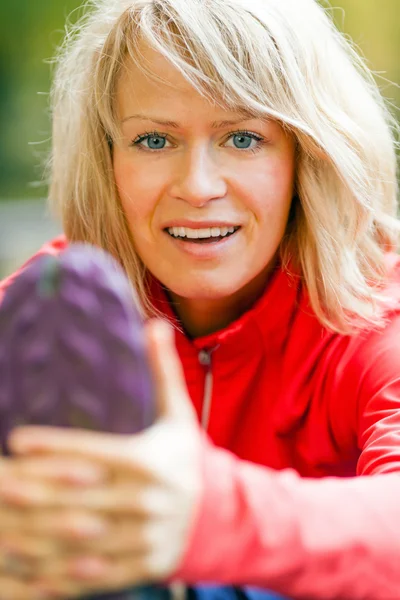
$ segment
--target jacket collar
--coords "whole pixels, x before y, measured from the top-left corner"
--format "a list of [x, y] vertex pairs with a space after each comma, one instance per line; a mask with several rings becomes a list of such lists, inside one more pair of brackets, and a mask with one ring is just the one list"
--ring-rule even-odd
[[197, 351], [219, 347], [239, 353], [248, 351], [249, 345], [261, 342], [263, 346], [271, 348], [284, 343], [290, 331], [290, 325], [300, 303], [304, 301], [300, 277], [290, 268], [283, 268], [279, 263], [271, 274], [263, 293], [256, 303], [239, 318], [226, 327], [214, 333], [191, 340], [182, 330], [182, 326], [168, 299], [166, 290], [159, 281], [153, 278], [150, 284], [150, 290], [154, 306], [159, 311], [181, 331], [177, 333], [177, 341], [179, 345], [184, 341], [180, 338], [185, 337]]

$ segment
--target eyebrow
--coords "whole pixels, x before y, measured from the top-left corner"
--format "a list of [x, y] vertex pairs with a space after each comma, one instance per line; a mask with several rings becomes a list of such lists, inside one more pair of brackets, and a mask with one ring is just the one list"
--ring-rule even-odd
[[[134, 119], [147, 120], [163, 126], [177, 129], [183, 127], [178, 123], [173, 121], [156, 118], [149, 115], [141, 114], [135, 114], [124, 118], [121, 122], [122, 124], [129, 120]], [[252, 119], [259, 118], [257, 115], [247, 114], [242, 117], [237, 119], [231, 120], [226, 120], [214, 121], [211, 125], [213, 129], [223, 128], [223, 127], [235, 125], [241, 122]]]

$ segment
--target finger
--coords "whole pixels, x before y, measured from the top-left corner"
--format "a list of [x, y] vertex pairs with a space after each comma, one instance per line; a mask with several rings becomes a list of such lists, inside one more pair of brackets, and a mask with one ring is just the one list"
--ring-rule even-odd
[[127, 451], [134, 436], [97, 432], [75, 429], [66, 429], [50, 427], [30, 426], [16, 428], [11, 432], [8, 442], [12, 452], [17, 455], [38, 454], [42, 455], [51, 454], [68, 455], [69, 459], [83, 458], [88, 464], [92, 460], [101, 462], [103, 467], [107, 465], [120, 468], [131, 467], [130, 455]]
[[[143, 528], [143, 524], [140, 520], [124, 519], [120, 519], [115, 522], [111, 522], [107, 535], [103, 535], [97, 539], [90, 539], [80, 540], [79, 550], [100, 555], [105, 557], [110, 556], [128, 553], [129, 554], [145, 554], [149, 552], [152, 546], [151, 539], [147, 530]], [[71, 545], [71, 550], [75, 551], [76, 548]]]
[[90, 586], [92, 581], [103, 580], [110, 567], [111, 563], [109, 559], [96, 554], [81, 553], [80, 556], [77, 552], [74, 556], [55, 556], [53, 560], [41, 562], [38, 566], [36, 576], [36, 581], [42, 583], [46, 582], [53, 585], [57, 583], [61, 584], [65, 582], [70, 581], [83, 589], [86, 583]]
[[46, 582], [49, 588], [69, 582], [83, 593], [109, 592], [124, 589], [138, 585], [147, 579], [141, 558], [131, 556], [129, 559], [120, 556], [111, 560], [94, 555], [83, 555], [69, 560], [65, 560], [44, 564], [38, 574], [38, 581]]
[[140, 586], [147, 585], [151, 582], [154, 584], [166, 579], [171, 574], [166, 571], [164, 566], [168, 561], [162, 560], [151, 566], [147, 560], [143, 555], [124, 554], [107, 560], [92, 556], [82, 557], [70, 563], [68, 567], [68, 575], [75, 581], [85, 581], [91, 592], [108, 592]]
[[75, 598], [81, 598], [89, 591], [87, 586], [71, 581], [69, 581], [49, 578], [41, 580], [35, 579], [31, 585], [32, 589], [36, 590], [42, 600], [67, 600], [65, 599], [72, 600]]
[[45, 510], [36, 512], [35, 517], [28, 522], [24, 532], [35, 537], [36, 540], [39, 537], [56, 539], [61, 542], [65, 542], [79, 540], [93, 540], [96, 544], [101, 537], [109, 535], [111, 524], [104, 516], [86, 511], [75, 511], [71, 510], [57, 511], [59, 510], [51, 511]]
[[[100, 551], [102, 546], [107, 547], [107, 543], [109, 530], [104, 519], [96, 518], [91, 515], [77, 514], [67, 515], [60, 523], [55, 514], [49, 517], [45, 516], [41, 519], [36, 519], [34, 525], [26, 522], [17, 529], [2, 531], [0, 546], [1, 551], [23, 559], [35, 561], [49, 559], [66, 551], [70, 551], [80, 546], [85, 548], [91, 547]], [[103, 543], [98, 546], [103, 537]], [[111, 537], [115, 540], [116, 534]]]
[[26, 522], [26, 520], [30, 518], [31, 512], [23, 509], [16, 509], [10, 506], [5, 505], [2, 503], [0, 503], [0, 531], [3, 533], [14, 530], [20, 528], [22, 523]]
[[83, 510], [79, 511], [69, 510], [60, 511], [47, 509], [43, 510], [37, 509], [16, 508], [9, 506], [0, 505], [0, 530], [2, 534], [12, 533], [18, 531], [22, 533], [41, 535], [52, 535], [56, 532], [67, 539], [72, 539], [82, 537], [91, 537], [95, 538], [107, 532], [109, 527], [107, 520], [98, 513], [94, 514]]
[[1, 600], [50, 600], [50, 596], [46, 596], [41, 592], [35, 590], [29, 582], [27, 583], [18, 581], [9, 577], [5, 574], [0, 573], [0, 596]]
[[177, 418], [183, 418], [188, 417], [193, 418], [194, 410], [190, 402], [184, 375], [183, 367], [176, 349], [173, 328], [165, 321], [161, 319], [152, 319], [147, 322], [145, 327], [147, 338], [148, 351], [151, 369], [156, 382], [157, 392], [157, 401], [159, 408], [159, 416], [164, 417], [171, 416]]
[[57, 499], [61, 492], [54, 486], [41, 482], [25, 480], [22, 481], [9, 476], [6, 480], [3, 478], [0, 490], [0, 499], [1, 505], [10, 508], [31, 509], [45, 507], [51, 507], [54, 502], [53, 498]]
[[104, 511], [110, 514], [128, 514], [146, 518], [160, 512], [165, 503], [164, 494], [168, 494], [168, 490], [158, 490], [154, 492], [150, 489], [144, 489], [142, 483], [134, 482], [127, 484], [117, 484], [113, 486], [104, 486], [84, 488], [79, 490], [72, 488], [58, 487], [45, 483], [33, 481], [21, 481], [9, 480], [5, 486], [0, 489], [0, 501], [9, 508], [17, 507], [23, 509], [63, 509]]
[[[151, 535], [148, 528], [144, 530], [142, 522], [130, 519], [122, 519], [117, 522], [112, 522], [102, 531], [98, 530], [93, 535], [93, 530], [88, 533], [86, 516], [82, 516], [82, 522], [78, 523], [77, 515], [70, 519], [72, 525], [53, 523], [51, 530], [47, 521], [42, 530], [34, 531], [32, 527], [23, 531], [3, 532], [0, 544], [0, 552], [5, 552], [23, 560], [32, 561], [52, 560], [53, 558], [60, 557], [65, 553], [92, 552], [99, 555], [110, 556], [126, 553], [145, 554], [149, 552], [152, 546]], [[156, 530], [156, 522], [152, 530]]]
[[46, 559], [52, 556], [56, 553], [60, 552], [61, 548], [53, 541], [48, 540], [35, 537], [31, 537], [25, 533], [13, 533], [3, 533], [0, 545], [1, 554], [14, 556], [17, 558], [30, 563], [37, 560]]
[[90, 485], [107, 480], [107, 471], [105, 467], [85, 460], [81, 458], [79, 460], [68, 457], [60, 456], [52, 456], [30, 457], [26, 457], [9, 459], [0, 471], [3, 476], [10, 475], [32, 479], [40, 479], [80, 486]]
[[0, 550], [0, 574], [5, 574], [8, 578], [13, 578], [18, 581], [24, 581], [31, 577], [31, 576], [34, 571], [35, 567], [34, 561], [22, 557], [15, 553], [8, 551], [1, 545]]

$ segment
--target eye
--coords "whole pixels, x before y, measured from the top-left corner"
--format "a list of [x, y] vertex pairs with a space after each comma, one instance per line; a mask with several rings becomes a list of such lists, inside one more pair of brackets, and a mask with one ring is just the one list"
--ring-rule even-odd
[[143, 135], [138, 136], [132, 143], [133, 146], [136, 146], [146, 150], [150, 150], [155, 151], [164, 149], [167, 145], [168, 141], [165, 135], [155, 132], [151, 133], [147, 133]]
[[[245, 131], [241, 131], [230, 134], [228, 141], [225, 145], [229, 147], [233, 147], [239, 149], [248, 150], [257, 150], [262, 142], [263, 142], [263, 138], [257, 134]], [[232, 145], [230, 142], [232, 142], [233, 146]]]
[[161, 149], [165, 147], [167, 141], [165, 137], [159, 136], [149, 136], [144, 140], [148, 143], [148, 147], [151, 149], [155, 149], [156, 150]]

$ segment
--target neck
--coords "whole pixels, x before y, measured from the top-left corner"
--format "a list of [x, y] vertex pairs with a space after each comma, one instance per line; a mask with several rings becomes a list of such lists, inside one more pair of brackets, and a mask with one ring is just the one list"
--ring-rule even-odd
[[262, 296], [271, 273], [271, 266], [268, 270], [261, 273], [254, 279], [233, 295], [221, 298], [184, 298], [170, 291], [168, 293], [170, 299], [173, 304], [174, 309], [179, 319], [188, 335], [193, 338], [201, 337], [215, 332], [224, 328], [242, 316], [245, 312], [251, 308], [258, 299]]

